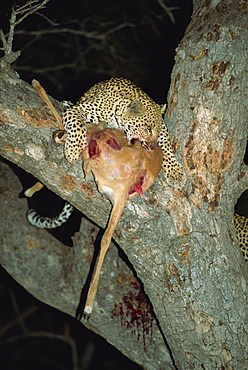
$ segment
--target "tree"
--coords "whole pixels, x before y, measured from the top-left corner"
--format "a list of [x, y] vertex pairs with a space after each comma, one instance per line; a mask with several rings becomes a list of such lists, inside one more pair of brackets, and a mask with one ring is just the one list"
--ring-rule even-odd
[[[104, 336], [130, 358], [148, 369], [229, 369], [246, 369], [248, 365], [247, 340], [247, 266], [238, 247], [233, 222], [234, 206], [238, 198], [247, 187], [248, 179], [247, 167], [243, 162], [247, 139], [247, 103], [246, 99], [247, 77], [247, 2], [234, 0], [222, 1], [193, 1], [194, 10], [191, 21], [177, 50], [175, 65], [172, 72], [166, 121], [173, 138], [173, 145], [180, 161], [184, 163], [187, 181], [183, 188], [170, 188], [161, 173], [152, 190], [137, 200], [128, 203], [115, 232], [115, 239], [124, 251], [143, 285], [153, 309], [155, 318], [137, 289], [136, 281], [127, 267], [123, 266], [112, 248], [106, 259], [95, 308], [94, 315], [85, 325]], [[82, 178], [81, 163], [71, 166], [62, 158], [62, 150], [51, 141], [51, 134], [55, 127], [54, 119], [31, 87], [19, 79], [3, 58], [1, 76], [1, 154], [33, 174], [49, 188], [74, 205], [98, 225], [104, 227], [106, 223], [108, 203], [100, 197], [92, 180], [87, 181]], [[84, 242], [86, 246], [89, 235], [76, 237], [74, 252], [66, 253], [63, 248], [58, 250], [49, 245], [49, 254], [40, 247], [33, 253], [39, 231], [34, 231], [25, 224], [25, 228], [32, 237], [20, 248], [11, 255], [5, 245], [15, 245], [9, 235], [3, 234], [4, 241], [1, 253], [1, 264], [28, 290], [40, 299], [70, 314], [75, 312], [83, 275], [86, 279], [85, 266], [89, 267], [89, 249], [80, 247]], [[135, 324], [137, 333], [146, 335], [152, 324], [154, 330], [145, 351], [142, 345], [133, 342], [129, 330], [134, 330]], [[128, 327], [125, 332], [117, 323], [120, 316]], [[137, 315], [137, 305], [140, 313], [140, 321], [132, 322], [131, 314]], [[118, 274], [113, 263], [118, 264]], [[46, 268], [37, 269], [41, 265]]]

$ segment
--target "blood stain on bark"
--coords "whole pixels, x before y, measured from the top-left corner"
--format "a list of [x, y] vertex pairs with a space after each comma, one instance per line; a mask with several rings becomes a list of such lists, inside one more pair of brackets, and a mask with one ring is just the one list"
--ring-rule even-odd
[[115, 306], [112, 312], [112, 317], [116, 316], [120, 317], [121, 327], [131, 329], [131, 333], [139, 340], [142, 338], [143, 341], [144, 351], [147, 351], [147, 338], [152, 344], [153, 340], [152, 336], [153, 332], [153, 326], [155, 318], [154, 314], [148, 301], [145, 295], [140, 289], [140, 285], [136, 280], [131, 282], [134, 289], [130, 291], [122, 297], [122, 301], [115, 304]]

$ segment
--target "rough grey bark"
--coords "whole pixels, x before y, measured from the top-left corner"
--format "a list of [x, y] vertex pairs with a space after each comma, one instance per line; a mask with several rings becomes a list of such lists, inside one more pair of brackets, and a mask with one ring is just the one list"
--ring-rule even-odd
[[[1, 223], [0, 246], [0, 261], [2, 266], [28, 291], [38, 299], [74, 317], [80, 298], [81, 290], [86, 280], [93, 253], [95, 240], [99, 229], [89, 221], [83, 218], [80, 230], [74, 237], [74, 247], [69, 249], [45, 231], [31, 226], [26, 219], [25, 214], [28, 208], [26, 200], [17, 198], [22, 189], [19, 181], [7, 164], [0, 161], [0, 215]], [[112, 243], [105, 261], [95, 308], [95, 313], [88, 322], [82, 321], [86, 327], [104, 337], [124, 354], [134, 361], [148, 369], [174, 369], [172, 362], [150, 306], [141, 290], [139, 282], [130, 269], [119, 256], [118, 249]]]
[[[170, 188], [161, 174], [152, 189], [141, 198], [129, 202], [116, 229], [115, 238], [128, 257], [143, 284], [163, 333], [169, 346], [175, 367], [179, 369], [248, 369], [247, 324], [247, 267], [238, 247], [232, 218], [235, 201], [248, 184], [247, 167], [242, 163], [247, 140], [247, 52], [248, 48], [247, 15], [247, 4], [242, 1], [195, 1], [192, 20], [177, 51], [168, 100], [167, 123], [174, 138], [173, 143], [179, 159], [184, 163], [187, 181], [182, 189]], [[1, 98], [0, 117], [3, 122], [0, 133], [0, 150], [2, 155], [31, 172], [51, 189], [74, 205], [100, 226], [105, 226], [110, 204], [98, 194], [92, 180], [88, 181], [82, 178], [81, 162], [71, 167], [63, 158], [62, 149], [52, 142], [51, 135], [54, 130], [54, 121], [31, 87], [12, 76], [5, 69], [1, 74]], [[103, 289], [107, 289], [116, 266], [112, 266], [103, 273], [94, 313], [89, 324], [112, 315], [114, 307], [117, 314], [120, 301], [116, 300], [109, 305], [106, 296], [105, 301], [100, 299]], [[151, 347], [151, 351], [159, 351], [159, 356], [150, 364], [156, 369], [170, 369], [159, 362], [162, 355], [167, 362], [165, 346], [161, 344], [155, 349]], [[75, 266], [77, 279], [81, 278], [81, 262]], [[75, 278], [68, 284], [70, 293], [75, 291]], [[11, 266], [10, 255], [4, 266]], [[66, 297], [69, 290], [63, 286]], [[149, 368], [144, 359], [142, 366]], [[54, 289], [53, 284], [44, 291]], [[38, 294], [38, 287], [31, 292]], [[60, 309], [65, 309], [61, 302]]]

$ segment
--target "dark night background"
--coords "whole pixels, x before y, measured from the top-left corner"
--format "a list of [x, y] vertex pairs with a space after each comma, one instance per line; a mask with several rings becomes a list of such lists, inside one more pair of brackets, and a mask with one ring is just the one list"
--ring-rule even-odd
[[[166, 6], [179, 8], [172, 11], [176, 23], [172, 22], [157, 0], [71, 0], [66, 1], [50, 0], [45, 8], [25, 19], [16, 29], [13, 50], [22, 50], [21, 55], [13, 66], [23, 79], [30, 83], [33, 78], [37, 79], [51, 96], [59, 100], [68, 100], [75, 102], [91, 86], [98, 81], [116, 76], [121, 76], [131, 79], [159, 103], [165, 103], [170, 81], [170, 75], [174, 62], [175, 49], [180, 41], [191, 16], [192, 8], [190, 0], [175, 0], [164, 2]], [[75, 369], [72, 360], [72, 351], [75, 345], [81, 362], [78, 368], [90, 370], [97, 369], [138, 369], [139, 367], [131, 362], [105, 341], [86, 329], [76, 320], [37, 301], [14, 281], [4, 270], [0, 268], [0, 294], [1, 298], [0, 317], [0, 356], [1, 368], [6, 370], [33, 369]], [[12, 6], [24, 5], [25, 1], [15, 1], [3, 0], [0, 6], [0, 26], [6, 34], [8, 30], [8, 22]], [[40, 192], [31, 202], [41, 199], [41, 204], [45, 205], [54, 202], [60, 207], [60, 199], [46, 190]], [[24, 188], [31, 186], [35, 180], [30, 176], [26, 176], [22, 170], [14, 168]], [[14, 325], [17, 318], [22, 314], [27, 315], [24, 329], [21, 324]], [[75, 213], [73, 222], [77, 229], [82, 215]], [[64, 234], [63, 239], [66, 246], [71, 244], [70, 236]], [[27, 332], [37, 333], [37, 337], [28, 337]], [[37, 209], [51, 216], [49, 209]], [[63, 341], [60, 336], [69, 336], [70, 341]], [[41, 332], [54, 334], [42, 337]], [[64, 231], [59, 231], [61, 240]], [[70, 230], [72, 236], [75, 230]]]
[[[30, 84], [33, 78], [38, 79], [49, 95], [59, 100], [69, 100], [75, 103], [82, 94], [96, 82], [116, 76], [121, 76], [131, 79], [152, 97], [157, 102], [161, 104], [165, 103], [170, 83], [170, 76], [174, 61], [175, 50], [180, 41], [189, 22], [192, 10], [191, 0], [174, 0], [163, 2], [167, 7], [179, 7], [172, 11], [175, 19], [174, 24], [157, 0], [50, 0], [45, 8], [25, 19], [16, 29], [13, 50], [22, 50], [21, 55], [13, 66], [23, 79]], [[60, 370], [72, 370], [76, 369], [93, 370], [97, 369], [108, 370], [141, 369], [130, 361], [103, 339], [88, 330], [76, 320], [38, 301], [21, 287], [0, 267], [0, 360], [1, 368], [8, 370], [33, 369]], [[28, 201], [29, 207], [36, 208], [39, 213], [52, 217], [56, 215], [63, 205], [63, 201], [47, 189], [43, 189]], [[76, 210], [68, 223], [51, 233], [69, 247], [72, 243], [71, 237], [79, 227], [81, 214]], [[0, 6], [0, 27], [6, 35], [8, 31], [11, 7], [23, 5], [27, 1], [17, 1], [3, 0]], [[34, 185], [35, 179], [11, 163], [10, 166], [18, 176], [24, 189]], [[237, 209], [241, 215], [245, 213], [242, 200]], [[75, 349], [77, 353], [78, 368], [72, 360]]]

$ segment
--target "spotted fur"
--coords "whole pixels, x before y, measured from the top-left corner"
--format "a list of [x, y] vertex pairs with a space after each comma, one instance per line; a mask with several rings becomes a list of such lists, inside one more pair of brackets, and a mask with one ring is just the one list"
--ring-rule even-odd
[[[38, 214], [34, 209], [30, 209], [27, 213], [27, 218], [30, 223], [35, 226], [39, 228], [44, 228], [51, 229], [56, 228], [60, 226], [68, 220], [74, 210], [73, 206], [66, 202], [62, 210], [59, 215], [53, 218], [45, 217]], [[242, 252], [247, 263], [248, 263], [248, 218], [244, 216], [239, 215], [235, 213], [234, 216], [234, 223], [240, 248]]]
[[240, 247], [246, 261], [248, 264], [248, 218], [244, 216], [239, 215], [235, 213], [234, 216], [234, 223], [236, 230], [237, 235]]
[[100, 121], [106, 121], [109, 128], [116, 128], [124, 131], [129, 141], [135, 138], [140, 140], [142, 144], [145, 148], [153, 148], [158, 143], [164, 153], [163, 164], [163, 168], [168, 180], [171, 185], [177, 186], [182, 184], [184, 176], [182, 167], [177, 161], [172, 150], [169, 136], [167, 128], [163, 122], [161, 107], [157, 104], [143, 91], [132, 82], [123, 78], [112, 78], [106, 81], [100, 82], [91, 87], [79, 100], [77, 104], [67, 109], [63, 114], [63, 122], [67, 135], [65, 145], [65, 156], [68, 161], [72, 163], [80, 157], [82, 151], [87, 145], [87, 134], [86, 130], [87, 124], [94, 124], [98, 125]]
[[60, 226], [68, 220], [72, 213], [74, 209], [74, 207], [70, 204], [66, 202], [62, 210], [59, 214], [59, 215], [53, 218], [45, 217], [42, 216], [37, 213], [34, 209], [30, 209], [27, 213], [27, 218], [30, 223], [31, 224], [39, 228], [44, 228], [51, 229], [56, 228]]

